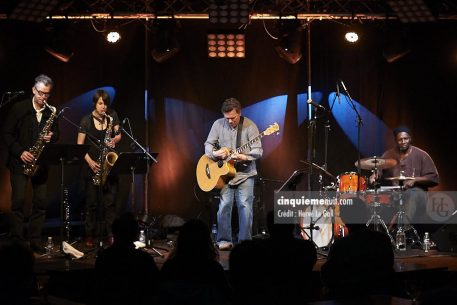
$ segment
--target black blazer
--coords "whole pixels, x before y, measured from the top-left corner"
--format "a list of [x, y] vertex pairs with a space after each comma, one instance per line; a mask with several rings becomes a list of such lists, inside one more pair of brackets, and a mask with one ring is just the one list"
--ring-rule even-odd
[[[36, 112], [33, 107], [31, 98], [27, 98], [14, 104], [8, 114], [4, 125], [3, 136], [5, 142], [8, 148], [8, 168], [14, 173], [22, 173], [24, 164], [20, 158], [23, 151], [28, 150], [34, 145], [38, 138], [40, 132], [43, 128], [52, 113], [50, 109], [46, 107], [43, 112], [41, 121], [39, 124], [36, 118]], [[51, 128], [53, 134], [51, 142], [56, 142], [59, 136], [57, 121], [56, 119]]]

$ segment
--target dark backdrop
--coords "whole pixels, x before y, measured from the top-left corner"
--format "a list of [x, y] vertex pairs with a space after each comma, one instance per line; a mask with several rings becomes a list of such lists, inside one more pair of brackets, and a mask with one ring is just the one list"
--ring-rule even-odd
[[[281, 184], [272, 180], [284, 181], [296, 169], [300, 168], [307, 155], [307, 123], [297, 124], [297, 95], [305, 93], [308, 84], [305, 39], [303, 43], [304, 56], [299, 63], [292, 65], [279, 58], [273, 48], [275, 42], [265, 31], [261, 21], [254, 21], [246, 29], [246, 59], [208, 59], [206, 49], [206, 21], [180, 21], [178, 36], [182, 49], [176, 56], [162, 63], [157, 63], [149, 56], [150, 44], [145, 45], [145, 26], [139, 22], [133, 22], [121, 27], [122, 39], [117, 45], [109, 45], [88, 21], [60, 21], [54, 25], [61, 27], [75, 54], [69, 63], [60, 63], [44, 51], [47, 32], [39, 25], [1, 21], [0, 26], [0, 60], [1, 74], [0, 91], [23, 90], [30, 94], [34, 76], [43, 73], [50, 75], [56, 82], [51, 102], [60, 107], [81, 94], [98, 87], [111, 86], [117, 91], [113, 106], [121, 118], [130, 117], [133, 131], [140, 143], [149, 143], [150, 150], [159, 153], [159, 163], [151, 166], [146, 197], [142, 183], [143, 176], [137, 176], [135, 212], [143, 209], [144, 197], [148, 198], [148, 210], [154, 214], [176, 214], [184, 218], [207, 215], [209, 197], [196, 188], [195, 165], [203, 151], [203, 143], [213, 120], [220, 116], [220, 106], [225, 97], [238, 97], [244, 106], [250, 106], [276, 96], [287, 95], [287, 107], [281, 133], [281, 143], [259, 162], [260, 176], [265, 179], [261, 194], [267, 209], [271, 209], [272, 191]], [[455, 190], [457, 184], [453, 175], [456, 167], [455, 117], [456, 111], [455, 90], [457, 78], [457, 34], [456, 23], [419, 24], [404, 28], [397, 24], [388, 25], [382, 22], [364, 22], [360, 42], [356, 45], [348, 45], [343, 39], [343, 25], [326, 21], [314, 21], [311, 25], [312, 89], [323, 94], [322, 104], [328, 108], [327, 95], [335, 90], [336, 80], [343, 79], [351, 96], [391, 129], [400, 124], [412, 127], [414, 144], [428, 151], [434, 159], [443, 180], [438, 189]], [[349, 126], [341, 126], [330, 116], [331, 129], [329, 139], [328, 170], [335, 175], [348, 171], [355, 171], [354, 163], [358, 153], [343, 131]], [[382, 55], [390, 32], [403, 33], [411, 46], [411, 53], [390, 65]], [[66, 179], [71, 186], [75, 214], [79, 211], [82, 201], [82, 188], [79, 182], [77, 168], [69, 168]], [[58, 169], [54, 167], [50, 181], [50, 214], [59, 215], [59, 186]], [[2, 210], [9, 207], [9, 183], [4, 161], [1, 166], [0, 196]], [[319, 120], [317, 127], [316, 163], [323, 164], [323, 121]], [[75, 142], [76, 129], [62, 120], [60, 126], [63, 134], [61, 143]], [[122, 190], [119, 196], [119, 203], [127, 205], [130, 179], [121, 176]], [[130, 151], [130, 141], [124, 136], [120, 150]], [[265, 21], [265, 26], [275, 35], [274, 21]], [[374, 151], [361, 157], [377, 154], [388, 147], [379, 147]], [[360, 139], [362, 143], [373, 140], [377, 135]], [[2, 121], [7, 112], [6, 106], [0, 113]], [[368, 128], [373, 122], [365, 120], [363, 128]], [[2, 161], [7, 158], [2, 144]], [[149, 94], [145, 104], [145, 91]]]

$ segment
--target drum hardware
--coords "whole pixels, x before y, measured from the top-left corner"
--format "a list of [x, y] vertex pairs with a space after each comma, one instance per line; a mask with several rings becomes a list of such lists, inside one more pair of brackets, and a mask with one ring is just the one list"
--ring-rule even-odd
[[[360, 168], [366, 170], [372, 170], [376, 169], [378, 170], [387, 169], [393, 167], [397, 164], [397, 160], [393, 159], [382, 158], [375, 156], [367, 158], [365, 158], [360, 160]], [[355, 164], [356, 168], [358, 165], [358, 161], [356, 161]]]
[[[313, 210], [311, 212], [316, 208], [320, 216], [314, 219], [311, 218], [309, 224], [305, 224], [304, 219], [302, 219], [299, 227], [300, 229], [301, 236], [305, 239], [309, 240], [315, 245], [316, 249], [321, 249], [326, 251], [332, 242], [334, 238], [334, 234], [335, 214], [334, 210], [332, 206], [327, 207], [322, 210], [323, 206], [313, 207]], [[325, 214], [330, 214], [332, 217], [324, 217]], [[331, 222], [327, 224], [326, 220], [330, 218]]]
[[[395, 245], [395, 241], [389, 231], [386, 224], [377, 212], [377, 209], [380, 205], [378, 193], [378, 188], [375, 187], [373, 200], [372, 207], [372, 214], [369, 220], [367, 221], [366, 226], [373, 225], [374, 231], [381, 231], [379, 228], [380, 224], [388, 236], [390, 240], [392, 245]], [[369, 169], [376, 173], [377, 173], [379, 169], [386, 168], [385, 166], [390, 166], [395, 166], [396, 162], [394, 159], [378, 159], [376, 156], [372, 158], [368, 158], [361, 160], [360, 164], [362, 169]], [[385, 161], [388, 160], [394, 160], [393, 165], [391, 161]]]
[[302, 160], [299, 161], [307, 166], [304, 169], [309, 171], [311, 170], [315, 170], [319, 173], [324, 175], [322, 176], [325, 177], [333, 181], [335, 180], [335, 176], [333, 175], [324, 168], [308, 161]]
[[[403, 175], [402, 170], [399, 176], [384, 178], [387, 180], [398, 181], [399, 193], [398, 191], [399, 197], [398, 196], [399, 207], [397, 213], [393, 216], [389, 226], [390, 229], [396, 221], [397, 226], [393, 233], [397, 233], [399, 229], [403, 230], [406, 234], [407, 231], [412, 231], [415, 238], [415, 242], [418, 242], [422, 246], [421, 240], [419, 235], [417, 231], [408, 218], [404, 210], [403, 201], [404, 181], [415, 180], [415, 177], [408, 177]], [[409, 225], [405, 225], [405, 220], [409, 221]]]
[[388, 228], [386, 224], [377, 212], [377, 208], [382, 204], [379, 201], [378, 190], [379, 189], [375, 188], [372, 206], [372, 214], [369, 220], [367, 221], [366, 226], [373, 225], [374, 230], [377, 231], [382, 231], [378, 228], [380, 224], [388, 236], [393, 246], [394, 244], [395, 246], [395, 241], [390, 233]]
[[[322, 249], [327, 248], [332, 243], [334, 236], [333, 237], [334, 212], [332, 207], [328, 207], [321, 211], [322, 206], [315, 207], [311, 205], [310, 209], [310, 213], [313, 214], [314, 210], [321, 215], [316, 218], [310, 217], [309, 222], [304, 223], [304, 219], [301, 220], [299, 227], [301, 236], [305, 239], [311, 240], [317, 249]], [[331, 192], [336, 190], [335, 180], [335, 176], [325, 169], [325, 163], [322, 167], [314, 163], [308, 161], [300, 160], [306, 166], [300, 171], [309, 174], [318, 174], [318, 182], [320, 186], [321, 196], [328, 198], [327, 192]], [[324, 222], [329, 218], [331, 218], [331, 223]], [[323, 217], [325, 214], [330, 214], [332, 217]], [[326, 183], [331, 183], [328, 185], [324, 184]]]

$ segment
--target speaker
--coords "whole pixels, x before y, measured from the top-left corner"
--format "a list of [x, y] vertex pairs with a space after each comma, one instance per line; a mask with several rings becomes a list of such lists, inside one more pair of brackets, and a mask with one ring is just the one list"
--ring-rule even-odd
[[446, 252], [457, 252], [457, 224], [448, 224], [439, 228], [436, 232], [432, 234], [432, 240], [437, 244], [438, 250]]

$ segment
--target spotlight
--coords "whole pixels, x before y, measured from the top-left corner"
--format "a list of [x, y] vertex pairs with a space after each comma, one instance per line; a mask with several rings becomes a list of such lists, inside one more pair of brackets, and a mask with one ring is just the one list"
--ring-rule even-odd
[[245, 58], [245, 34], [240, 30], [224, 30], [226, 31], [219, 30], [207, 34], [208, 48], [208, 58]]
[[349, 31], [345, 34], [345, 38], [348, 42], [353, 43], [357, 42], [359, 38], [358, 34], [354, 31]]
[[52, 56], [60, 61], [65, 63], [69, 62], [74, 53], [70, 47], [71, 40], [68, 38], [73, 36], [72, 35], [67, 28], [63, 26], [55, 27], [54, 25], [50, 25], [46, 30], [46, 42], [45, 51]]
[[45, 18], [49, 16], [55, 8], [59, 2], [58, 0], [21, 0], [16, 6], [9, 16], [9, 19], [31, 22], [42, 22]]
[[275, 49], [279, 56], [291, 64], [295, 64], [301, 59], [302, 55], [301, 49], [302, 37], [302, 23], [298, 20], [278, 20], [279, 33], [279, 37], [278, 42], [275, 47]]
[[176, 32], [177, 24], [174, 19], [156, 19], [154, 22], [154, 31], [153, 44], [154, 46], [151, 52], [151, 55], [156, 62], [160, 63], [167, 60], [172, 57], [176, 55], [180, 50], [180, 46], [178, 41], [176, 37]]
[[47, 53], [48, 53], [55, 58], [65, 63], [69, 62], [71, 58], [74, 54], [72, 51], [68, 51], [55, 49], [51, 47], [46, 47], [45, 49]]
[[385, 39], [384, 45], [382, 53], [384, 57], [388, 63], [393, 63], [399, 60], [404, 57], [412, 51], [410, 37], [408, 33], [405, 29], [391, 28], [384, 34], [386, 38]]
[[209, 23], [230, 24], [247, 24], [249, 20], [249, 14], [250, 10], [249, 5], [249, 0], [211, 0], [208, 10], [209, 18]]
[[388, 0], [387, 3], [396, 14], [399, 19], [402, 23], [408, 23], [429, 22], [437, 20], [432, 13], [423, 0]]
[[112, 30], [108, 32], [106, 36], [107, 41], [114, 44], [115, 43], [117, 43], [121, 38], [121, 37], [120, 33], [116, 30]]

